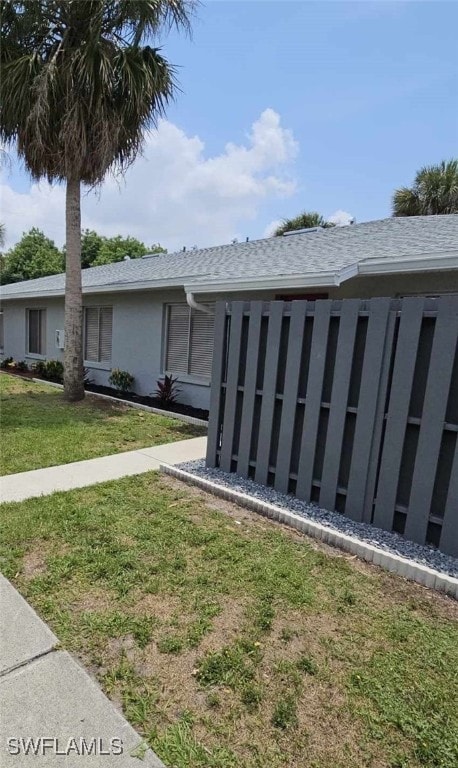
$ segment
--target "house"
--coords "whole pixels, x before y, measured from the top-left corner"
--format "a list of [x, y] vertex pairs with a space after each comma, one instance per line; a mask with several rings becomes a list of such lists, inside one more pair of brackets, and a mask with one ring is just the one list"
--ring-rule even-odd
[[[279, 237], [164, 255], [148, 255], [142, 258], [83, 270], [85, 365], [96, 383], [107, 384], [112, 367], [127, 370], [135, 377], [135, 390], [143, 395], [155, 390], [156, 380], [167, 372], [179, 376], [183, 401], [200, 408], [208, 408], [213, 339], [213, 306], [217, 299], [266, 299], [368, 298], [376, 296], [435, 295], [458, 292], [458, 214], [420, 217], [393, 218], [336, 228], [301, 231]], [[17, 360], [63, 359], [64, 274], [7, 285], [2, 288], [2, 313], [0, 317], [0, 352]]]

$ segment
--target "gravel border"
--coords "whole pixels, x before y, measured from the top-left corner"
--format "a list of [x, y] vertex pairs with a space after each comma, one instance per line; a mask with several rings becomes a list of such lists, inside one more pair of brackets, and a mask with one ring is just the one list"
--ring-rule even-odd
[[432, 547], [420, 545], [405, 539], [399, 534], [385, 531], [365, 523], [355, 522], [338, 513], [327, 511], [313, 504], [302, 501], [290, 495], [281, 494], [270, 487], [266, 487], [256, 483], [252, 480], [242, 478], [234, 474], [229, 474], [217, 469], [206, 468], [204, 459], [180, 464], [176, 468], [235, 492], [246, 495], [258, 501], [286, 510], [307, 520], [315, 522], [329, 530], [355, 539], [385, 552], [433, 570], [458, 580], [458, 559], [443, 553]]

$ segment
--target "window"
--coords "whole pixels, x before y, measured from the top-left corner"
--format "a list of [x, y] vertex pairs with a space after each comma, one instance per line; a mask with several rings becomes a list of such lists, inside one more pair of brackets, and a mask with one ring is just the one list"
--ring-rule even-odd
[[85, 311], [84, 336], [84, 359], [89, 362], [106, 363], [111, 363], [112, 349], [112, 307], [87, 307]]
[[27, 354], [45, 356], [46, 340], [46, 309], [29, 309], [27, 312]]
[[3, 315], [3, 311], [0, 311], [0, 352], [3, 352], [4, 344], [4, 324], [3, 320], [4, 316]]
[[168, 372], [176, 374], [185, 374], [210, 379], [212, 362], [214, 323], [214, 305], [207, 305], [212, 314], [192, 310], [187, 304], [174, 304], [167, 307], [167, 326], [165, 368]]

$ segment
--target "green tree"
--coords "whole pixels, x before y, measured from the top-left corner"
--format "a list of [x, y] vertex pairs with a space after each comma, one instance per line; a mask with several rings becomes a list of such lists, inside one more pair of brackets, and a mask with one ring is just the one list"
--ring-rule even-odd
[[4, 223], [0, 223], [0, 248], [2, 248], [3, 247], [5, 243], [6, 231]]
[[86, 229], [82, 232], [81, 243], [81, 262], [83, 268], [91, 267], [98, 257], [101, 249], [106, 239], [95, 231]]
[[53, 241], [45, 236], [43, 232], [36, 228], [32, 228], [29, 232], [24, 233], [20, 241], [2, 257], [1, 280], [4, 284], [37, 278], [62, 272], [63, 266], [63, 254], [56, 246]]
[[458, 214], [458, 159], [453, 159], [449, 161], [442, 161], [439, 165], [422, 167], [417, 173], [412, 187], [403, 187], [396, 190], [393, 195], [393, 216], [397, 217], [408, 216], [450, 214]]
[[153, 127], [175, 92], [174, 69], [156, 46], [150, 44], [172, 25], [180, 29], [189, 29], [194, 0], [26, 0], [0, 0], [2, 44], [0, 54], [0, 138], [7, 146], [16, 146], [18, 154], [34, 179], [46, 178], [51, 182], [64, 182], [66, 186], [66, 232], [65, 361], [64, 394], [69, 401], [84, 398], [83, 375], [81, 259], [81, 185], [100, 185], [109, 170], [123, 171], [132, 163], [141, 149], [146, 131]]
[[128, 257], [132, 259], [140, 258], [148, 253], [167, 253], [160, 245], [153, 245], [150, 249], [142, 242], [133, 237], [123, 237], [119, 235], [111, 238], [104, 238], [97, 256], [92, 265], [95, 266], [121, 261]]
[[281, 225], [277, 227], [274, 233], [274, 236], [282, 236], [286, 231], [317, 227], [322, 227], [327, 228], [335, 226], [332, 222], [326, 221], [323, 216], [316, 212], [304, 212], [291, 219], [284, 219]]

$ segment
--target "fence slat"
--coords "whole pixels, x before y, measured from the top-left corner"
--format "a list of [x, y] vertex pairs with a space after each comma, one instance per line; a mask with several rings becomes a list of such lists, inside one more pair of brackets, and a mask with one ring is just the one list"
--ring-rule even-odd
[[255, 481], [262, 484], [267, 483], [273, 420], [277, 380], [279, 351], [283, 318], [284, 301], [273, 301], [270, 306], [270, 311], [267, 340], [265, 366], [263, 384], [263, 391], [256, 462]]
[[316, 444], [320, 413], [323, 382], [326, 359], [328, 337], [332, 302], [328, 300], [320, 300], [315, 302], [315, 308], [306, 396], [303, 430], [302, 434], [296, 491], [298, 498], [310, 501]]
[[240, 358], [241, 336], [243, 317], [243, 307], [244, 305], [242, 301], [234, 301], [231, 306], [231, 313], [227, 371], [226, 391], [224, 409], [224, 422], [221, 445], [220, 464], [221, 469], [226, 472], [230, 472], [232, 459], [238, 383]]
[[442, 440], [444, 424], [455, 354], [458, 329], [458, 300], [450, 297], [443, 297], [439, 301], [422, 414], [405, 530], [405, 537], [421, 543], [425, 541], [430, 512], [433, 491], [438, 459]]
[[251, 302], [250, 309], [246, 363], [239, 445], [238, 449], [237, 474], [244, 477], [248, 476], [251, 446], [254, 422], [254, 410], [255, 402], [261, 326], [263, 305], [262, 301]]
[[424, 298], [407, 298], [402, 301], [399, 330], [389, 402], [385, 435], [384, 439], [374, 514], [374, 526], [391, 531], [396, 500], [403, 449], [420, 333], [423, 316]]
[[455, 445], [455, 453], [451, 471], [450, 481], [444, 515], [440, 540], [440, 549], [446, 553], [458, 557], [458, 436]]
[[279, 492], [288, 493], [290, 467], [294, 433], [294, 428], [296, 413], [303, 340], [305, 329], [307, 305], [306, 301], [295, 301], [292, 305], [290, 324], [288, 350], [287, 355], [283, 396], [283, 402], [275, 477], [275, 487]]
[[375, 492], [377, 484], [380, 457], [383, 445], [382, 437], [385, 424], [385, 411], [388, 391], [397, 317], [396, 311], [391, 302], [384, 347], [384, 352], [380, 374], [379, 388], [375, 413], [374, 430], [369, 460], [364, 505], [363, 520], [367, 523], [373, 522]]
[[226, 325], [227, 321], [226, 304], [223, 300], [216, 303], [215, 312], [214, 341], [213, 350], [212, 373], [211, 384], [210, 403], [206, 461], [208, 467], [217, 467], [217, 452], [219, 447], [219, 443], [221, 428], [221, 409], [222, 379], [224, 371], [226, 348]]
[[385, 344], [391, 300], [387, 298], [375, 298], [370, 301], [368, 326], [366, 338], [354, 437], [345, 508], [345, 514], [353, 520], [362, 521], [365, 516], [365, 497], [375, 428], [375, 424], [380, 391], [383, 384], [382, 367], [386, 352]]
[[327, 509], [334, 510], [342, 450], [343, 438], [347, 411], [349, 388], [351, 375], [360, 301], [356, 299], [351, 299], [343, 303], [340, 321], [331, 397], [328, 426], [319, 501], [321, 506]]

